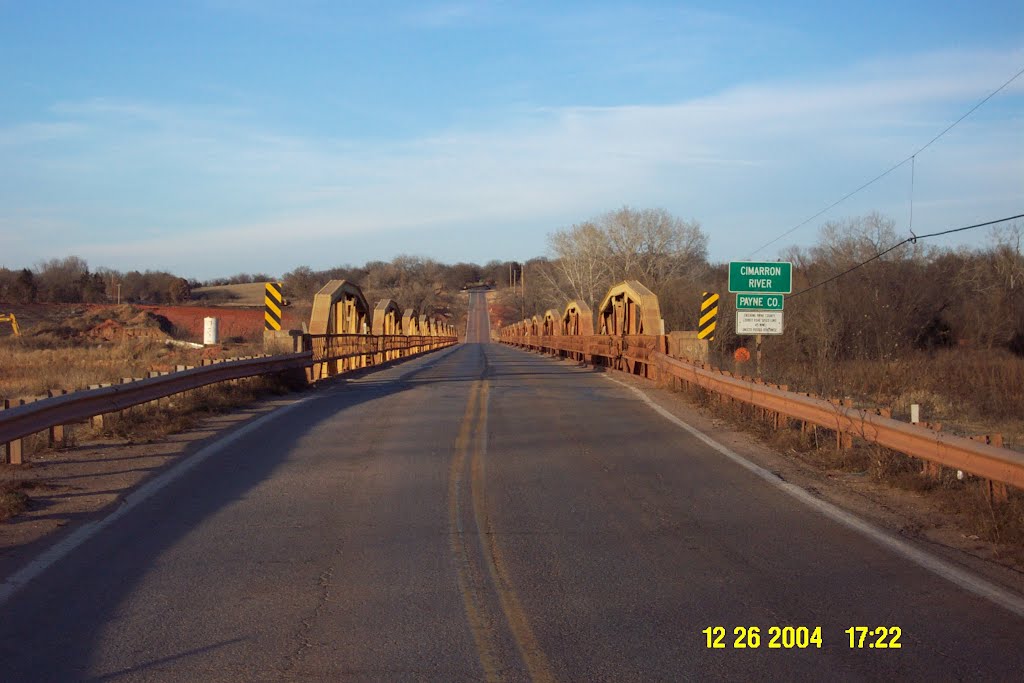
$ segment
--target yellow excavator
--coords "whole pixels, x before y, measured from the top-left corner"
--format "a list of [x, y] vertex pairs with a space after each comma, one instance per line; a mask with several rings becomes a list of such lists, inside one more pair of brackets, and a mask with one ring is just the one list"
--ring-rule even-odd
[[0, 314], [0, 323], [5, 322], [9, 322], [12, 328], [14, 336], [20, 336], [20, 329], [16, 317], [13, 313], [8, 314]]

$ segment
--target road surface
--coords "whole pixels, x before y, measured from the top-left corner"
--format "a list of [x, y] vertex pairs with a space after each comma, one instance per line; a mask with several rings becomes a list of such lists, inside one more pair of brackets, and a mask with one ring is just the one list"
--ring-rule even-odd
[[[884, 680], [1019, 680], [1024, 667], [1024, 621], [928, 572], [795, 501], [653, 412], [628, 391], [594, 371], [489, 343], [483, 294], [471, 296], [467, 343], [334, 386], [245, 434], [102, 530], [0, 606], [0, 679], [5, 681], [524, 680], [600, 681], [729, 679]], [[901, 627], [900, 649], [850, 649], [845, 628], [882, 625]], [[822, 627], [822, 648], [769, 649], [769, 626]], [[761, 627], [760, 648], [734, 649], [734, 626]], [[728, 648], [708, 650], [703, 628], [726, 626]]]

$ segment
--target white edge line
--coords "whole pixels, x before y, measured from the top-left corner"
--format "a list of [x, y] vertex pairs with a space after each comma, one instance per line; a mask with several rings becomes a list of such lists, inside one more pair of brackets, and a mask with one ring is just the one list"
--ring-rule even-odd
[[192, 455], [125, 496], [118, 508], [102, 519], [86, 523], [37, 557], [5, 580], [0, 586], [0, 605], [54, 564], [68, 555], [85, 542], [200, 464], [228, 446], [270, 421], [286, 414], [321, 395], [305, 397], [293, 403], [276, 409], [239, 428], [228, 435], [204, 447]]
[[1024, 617], [1024, 598], [1011, 591], [990, 582], [893, 536], [846, 511], [813, 495], [797, 485], [787, 482], [768, 470], [750, 461], [687, 423], [657, 403], [643, 391], [604, 374], [603, 377], [633, 392], [657, 413], [734, 462], [786, 493], [838, 523], [859, 533], [900, 556], [976, 595], [982, 597], [1020, 617]]
[[[326, 397], [345, 388], [341, 384], [325, 392], [301, 398], [292, 403], [275, 409], [199, 450], [125, 496], [118, 508], [102, 519], [86, 523], [58, 542], [51, 546], [27, 564], [0, 583], [0, 607], [4, 604], [17, 592], [84, 543], [198, 465], [253, 431], [260, 428], [267, 422], [285, 415], [308, 402]], [[421, 365], [407, 371], [391, 381], [401, 381], [407, 376], [421, 369]], [[445, 354], [429, 358], [435, 361], [449, 355]]]

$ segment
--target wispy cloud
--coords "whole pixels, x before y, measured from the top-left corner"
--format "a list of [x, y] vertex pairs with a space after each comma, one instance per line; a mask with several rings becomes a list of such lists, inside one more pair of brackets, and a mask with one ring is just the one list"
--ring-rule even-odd
[[[466, 244], [482, 251], [487, 245], [467, 239], [483, 226], [519, 226], [519, 235], [489, 235], [494, 250], [518, 249], [520, 258], [541, 251], [545, 232], [623, 203], [660, 205], [703, 222], [712, 235], [712, 254], [727, 259], [745, 231], [787, 227], [919, 146], [1024, 60], [1024, 51], [929, 55], [897, 63], [861, 65], [816, 81], [756, 83], [669, 105], [537, 108], [485, 126], [454, 128], [411, 139], [374, 143], [300, 135], [270, 128], [245, 110], [185, 108], [125, 100], [91, 100], [54, 106], [55, 122], [41, 122], [0, 131], [0, 145], [14, 140], [34, 152], [0, 162], [0, 183], [28, 175], [36, 180], [29, 193], [0, 190], [0, 223], [9, 227], [33, 208], [61, 207], [54, 219], [68, 248], [98, 263], [122, 267], [171, 267], [211, 274], [242, 269], [281, 272], [304, 262], [320, 265], [408, 251], [394, 236], [429, 236], [456, 258], [486, 259], [499, 253], [469, 253]], [[915, 221], [947, 221], [1024, 201], [1024, 146], [1020, 118], [999, 117], [979, 123], [965, 122], [963, 130], [919, 159], [917, 192], [922, 209]], [[907, 194], [902, 178], [849, 205], [848, 210], [897, 207]], [[21, 242], [12, 254], [25, 263], [45, 256], [53, 244]], [[69, 143], [57, 150], [45, 143], [56, 136]], [[1021, 86], [1005, 95], [1019, 102]]]

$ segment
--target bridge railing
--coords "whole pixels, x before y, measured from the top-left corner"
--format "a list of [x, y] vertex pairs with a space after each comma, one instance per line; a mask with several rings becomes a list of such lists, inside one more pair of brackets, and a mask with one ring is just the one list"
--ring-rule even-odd
[[835, 434], [837, 448], [851, 448], [855, 438], [925, 461], [925, 473], [934, 474], [943, 465], [987, 479], [988, 495], [994, 502], [1008, 499], [1007, 485], [1024, 491], [1024, 454], [994, 444], [892, 419], [885, 410], [856, 408], [842, 401], [821, 399], [747, 377], [741, 378], [698, 361], [669, 355], [666, 336], [634, 333], [655, 327], [658, 317], [657, 298], [639, 283], [629, 282], [613, 286], [597, 314], [598, 326], [604, 334], [587, 333], [552, 335], [537, 334], [529, 319], [503, 327], [497, 335], [501, 343], [623, 371], [665, 384], [679, 383], [705, 391], [721, 402], [748, 406], [758, 418], [777, 430], [797, 423], [804, 432], [810, 427], [820, 427]]
[[308, 379], [315, 381], [344, 372], [380, 364], [392, 359], [404, 358], [452, 345], [458, 341], [455, 336], [406, 335], [339, 334], [307, 335], [303, 337], [304, 347], [311, 351], [313, 357]]
[[499, 341], [522, 348], [551, 354], [564, 358], [577, 358], [593, 364], [620, 370], [651, 379], [656, 379], [656, 370], [653, 366], [652, 353], [656, 351], [666, 351], [666, 337], [659, 335], [629, 335], [618, 337], [603, 335], [570, 336], [556, 335], [517, 335], [500, 337]]
[[458, 340], [454, 337], [439, 337], [420, 335], [409, 335], [336, 334], [326, 335], [304, 335], [315, 363], [366, 356], [369, 364], [381, 364], [387, 356], [401, 358], [450, 345]]

